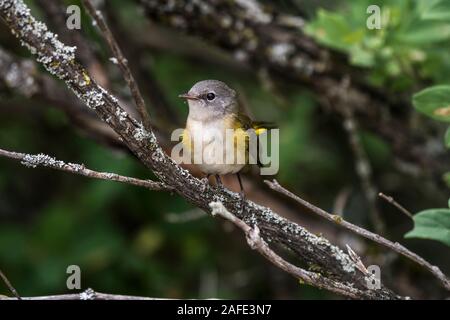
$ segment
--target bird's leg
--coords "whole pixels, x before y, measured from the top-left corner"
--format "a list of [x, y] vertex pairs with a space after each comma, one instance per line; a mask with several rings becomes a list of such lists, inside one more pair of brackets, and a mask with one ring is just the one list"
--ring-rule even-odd
[[239, 182], [240, 188], [240, 192], [239, 192], [241, 200], [241, 208], [240, 206], [241, 213], [243, 213], [246, 199], [245, 198], [245, 194], [243, 184], [241, 178], [240, 173], [236, 173]]
[[218, 190], [219, 189], [223, 189], [224, 187], [220, 177], [220, 175], [216, 174], [215, 177]]

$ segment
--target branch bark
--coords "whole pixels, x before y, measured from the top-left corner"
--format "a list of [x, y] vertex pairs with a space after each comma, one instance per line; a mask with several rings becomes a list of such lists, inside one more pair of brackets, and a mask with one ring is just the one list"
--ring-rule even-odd
[[[167, 300], [169, 299], [148, 297], [111, 294], [103, 293], [94, 291], [94, 290], [90, 288], [78, 294], [72, 294], [50, 295], [46, 296], [26, 297], [21, 297], [20, 300]], [[19, 298], [5, 298], [0, 296], [0, 300], [16, 300]]]
[[[265, 241], [279, 243], [295, 252], [308, 266], [320, 271], [323, 276], [335, 281], [351, 285], [359, 290], [358, 298], [369, 299], [394, 299], [403, 298], [384, 287], [378, 290], [367, 289], [365, 277], [358, 272], [352, 259], [347, 254], [324, 238], [314, 235], [304, 228], [281, 217], [268, 208], [247, 201], [241, 212], [241, 199], [238, 194], [225, 190], [219, 190], [193, 177], [165, 154], [159, 145], [152, 130], [146, 130], [143, 125], [125, 112], [117, 99], [94, 81], [86, 70], [75, 58], [75, 48], [66, 46], [57, 39], [56, 35], [48, 30], [44, 23], [37, 21], [31, 14], [27, 6], [20, 0], [1, 0], [0, 5], [0, 17], [36, 58], [48, 71], [64, 81], [73, 92], [120, 136], [123, 141], [142, 163], [152, 170], [161, 181], [173, 188], [175, 192], [193, 204], [210, 213], [209, 202], [221, 201], [229, 212], [235, 212], [236, 216], [252, 226], [258, 226]], [[343, 293], [352, 298], [356, 297], [353, 293]]]
[[335, 293], [357, 299], [363, 294], [360, 290], [353, 287], [322, 276], [318, 273], [305, 270], [294, 265], [288, 262], [275, 253], [260, 236], [260, 232], [258, 226], [251, 227], [231, 213], [225, 208], [221, 202], [211, 202], [209, 205], [212, 210], [211, 214], [220, 216], [225, 219], [231, 222], [236, 226], [243, 231], [247, 239], [247, 242], [251, 249], [258, 251], [263, 256], [272, 263], [279, 268], [290, 274], [302, 282], [319, 288], [328, 290]]

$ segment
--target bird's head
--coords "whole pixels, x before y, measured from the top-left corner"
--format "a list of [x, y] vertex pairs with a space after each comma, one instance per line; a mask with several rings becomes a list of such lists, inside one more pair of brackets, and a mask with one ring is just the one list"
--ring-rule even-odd
[[236, 112], [238, 107], [235, 91], [227, 86], [224, 82], [216, 80], [204, 80], [196, 83], [187, 93], [178, 96], [187, 100], [189, 107], [189, 116], [197, 120], [211, 120], [222, 117], [228, 114]]

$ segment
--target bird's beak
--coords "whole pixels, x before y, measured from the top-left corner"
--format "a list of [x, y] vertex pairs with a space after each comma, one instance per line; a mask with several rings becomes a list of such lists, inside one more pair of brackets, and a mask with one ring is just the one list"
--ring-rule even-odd
[[187, 93], [183, 94], [180, 94], [179, 97], [180, 98], [191, 100], [199, 100], [199, 98], [195, 96], [191, 95], [190, 95]]

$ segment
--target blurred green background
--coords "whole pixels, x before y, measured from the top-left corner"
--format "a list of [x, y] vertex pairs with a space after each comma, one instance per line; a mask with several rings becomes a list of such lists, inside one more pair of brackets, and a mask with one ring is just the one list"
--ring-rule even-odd
[[[74, 263], [82, 269], [82, 289], [90, 287], [101, 292], [177, 298], [336, 298], [326, 292], [303, 285], [273, 267], [248, 247], [242, 234], [228, 225], [207, 216], [184, 222], [176, 222], [173, 217], [190, 215], [195, 209], [178, 196], [112, 182], [100, 181], [43, 168], [29, 169], [12, 160], [0, 159], [0, 267], [22, 296], [68, 293], [66, 268]], [[323, 208], [332, 211], [337, 195], [345, 189], [351, 192], [344, 210], [347, 219], [369, 229], [368, 206], [361, 189], [348, 139], [340, 121], [319, 108], [315, 94], [293, 83], [277, 83], [279, 90], [275, 92], [266, 89], [255, 73], [237, 70], [170, 50], [147, 49], [140, 56], [159, 83], [168, 101], [184, 123], [188, 107], [176, 97], [201, 79], [220, 79], [239, 91], [257, 120], [274, 120], [280, 127], [280, 171], [276, 178], [285, 186]], [[427, 1], [379, 1], [381, 6], [391, 12], [388, 30], [372, 32], [365, 27], [365, 9], [372, 1], [358, 0], [301, 4], [309, 19], [308, 33], [326, 46], [347, 53], [352, 64], [366, 68], [369, 83], [392, 91], [408, 94], [429, 84], [449, 82], [450, 78], [450, 23], [438, 22], [429, 25], [422, 21], [420, 15]], [[85, 164], [88, 168], [142, 178], [153, 178], [152, 174], [128, 153], [97, 143], [73, 125], [65, 113], [53, 105], [2, 90], [0, 94], [0, 148], [29, 153], [45, 153], [65, 161]], [[418, 175], [407, 175], [396, 170], [390, 145], [373, 133], [362, 129], [361, 138], [374, 172], [374, 184], [414, 212], [428, 208], [447, 206], [448, 189]], [[450, 271], [449, 249], [438, 242], [403, 238], [404, 233], [412, 228], [412, 221], [381, 200], [378, 204], [387, 228], [387, 237], [403, 243], [442, 268], [445, 273]], [[428, 295], [439, 297], [441, 288], [429, 276], [409, 262], [386, 255], [391, 264], [388, 284], [409, 277]], [[117, 70], [108, 60], [109, 52], [83, 13], [83, 32], [110, 73], [115, 94], [127, 99], [129, 95]], [[147, 21], [133, 1], [116, 1], [108, 1], [108, 11], [116, 12], [123, 30], [141, 30]], [[23, 58], [29, 56], [0, 25], [0, 45]], [[298, 1], [263, 1], [286, 13], [297, 14]], [[366, 253], [376, 255], [386, 251], [366, 242]], [[28, 1], [35, 16], [44, 17], [38, 6], [32, 1]], [[422, 294], [397, 284], [401, 291]], [[299, 209], [294, 211], [300, 218], [308, 214]], [[0, 294], [9, 294], [4, 285], [0, 284]], [[337, 239], [345, 236], [329, 228]], [[146, 83], [140, 83], [142, 91], [146, 93]], [[445, 129], [436, 124], [439, 134]], [[251, 175], [248, 179], [262, 179]]]

